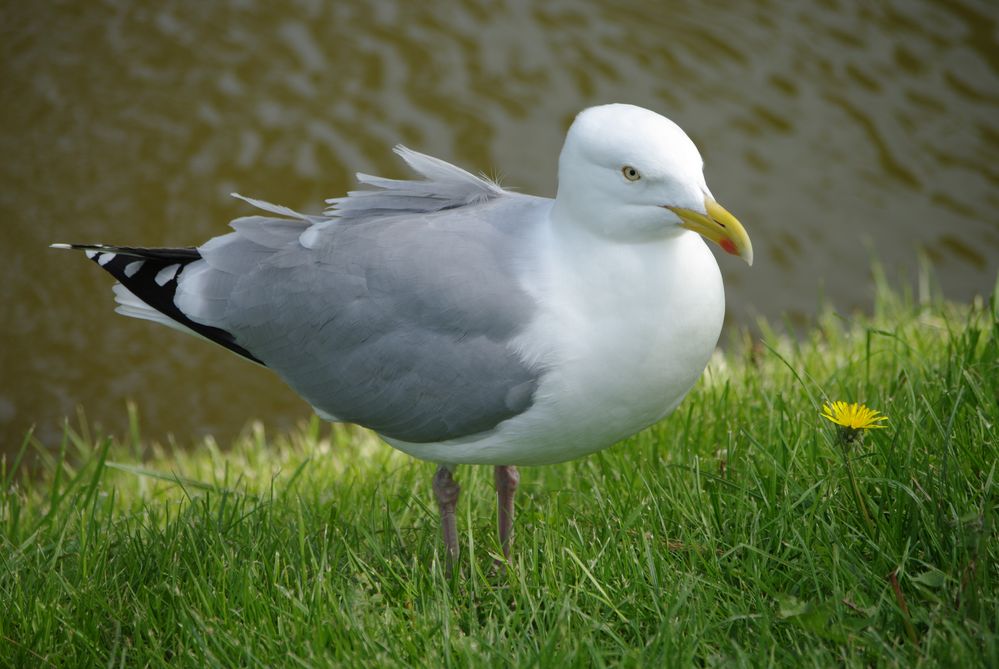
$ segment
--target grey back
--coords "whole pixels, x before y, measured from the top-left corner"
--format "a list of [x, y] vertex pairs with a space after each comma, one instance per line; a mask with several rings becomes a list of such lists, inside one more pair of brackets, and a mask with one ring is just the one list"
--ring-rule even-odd
[[551, 200], [509, 193], [456, 167], [414, 152], [400, 153], [410, 164], [421, 159], [425, 181], [395, 181], [366, 176], [365, 181], [379, 188], [336, 201], [339, 207], [323, 217], [307, 216], [255, 200], [251, 203], [292, 218], [249, 217], [232, 222], [235, 232], [212, 240], [200, 248], [205, 265], [185, 270], [179, 281], [177, 305], [195, 321], [224, 329], [319, 410], [337, 419], [362, 424], [388, 437], [411, 442], [436, 442], [485, 431], [530, 407], [541, 371], [525, 363], [511, 347], [511, 341], [531, 318], [535, 305], [518, 281], [516, 268], [528, 249], [531, 230], [547, 215]]

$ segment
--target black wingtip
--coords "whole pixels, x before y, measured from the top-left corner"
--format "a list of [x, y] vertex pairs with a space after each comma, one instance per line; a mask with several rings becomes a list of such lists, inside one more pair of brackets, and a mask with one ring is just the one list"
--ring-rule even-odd
[[74, 244], [56, 243], [49, 246], [53, 248], [85, 251], [88, 258], [100, 266], [145, 304], [190, 330], [254, 362], [264, 364], [251, 353], [237, 344], [233, 335], [222, 329], [194, 322], [178, 308], [174, 300], [177, 287], [177, 278], [183, 268], [202, 257], [196, 248], [149, 248], [107, 245], [103, 244]]

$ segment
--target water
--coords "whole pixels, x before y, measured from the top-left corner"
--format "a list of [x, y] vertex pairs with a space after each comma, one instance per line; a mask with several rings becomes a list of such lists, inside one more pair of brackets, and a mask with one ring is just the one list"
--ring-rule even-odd
[[389, 148], [398, 142], [490, 174], [526, 192], [553, 195], [556, 160], [565, 129], [578, 109], [601, 102], [626, 101], [658, 110], [682, 125], [703, 150], [711, 190], [747, 226], [756, 248], [756, 267], [722, 256], [731, 323], [786, 313], [806, 323], [821, 294], [844, 311], [870, 304], [870, 257], [910, 271], [920, 250], [932, 259], [947, 295], [960, 300], [988, 291], [999, 268], [999, 10], [994, 3], [905, 1], [891, 3], [677, 2], [658, 9], [653, 3], [463, 2], [429, 8], [419, 3], [271, 3], [250, 1], [137, 3], [109, 0], [98, 3], [2, 3], [1, 213], [4, 256], [0, 271], [0, 452], [12, 449], [31, 423], [47, 443], [57, 436], [60, 420], [81, 403], [92, 420], [118, 432], [124, 428], [126, 398], [136, 399], [147, 437], [186, 439], [211, 432], [224, 441], [254, 416], [280, 428], [308, 414], [308, 408], [268, 373], [199, 340], [113, 314], [109, 277], [79, 257], [45, 248], [52, 240], [189, 246], [226, 231], [225, 222], [248, 211], [227, 195], [234, 190], [310, 211], [353, 186], [353, 171], [405, 176]]

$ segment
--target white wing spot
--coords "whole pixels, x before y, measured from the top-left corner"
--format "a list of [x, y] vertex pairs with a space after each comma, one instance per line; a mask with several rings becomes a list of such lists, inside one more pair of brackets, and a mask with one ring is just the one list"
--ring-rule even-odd
[[105, 266], [110, 262], [116, 257], [116, 253], [105, 253], [100, 255], [97, 259], [98, 264], [101, 266]]
[[129, 263], [124, 269], [124, 275], [130, 279], [135, 273], [139, 271], [144, 263], [144, 260], [139, 260]]
[[310, 249], [314, 248], [319, 238], [319, 230], [316, 225], [313, 225], [300, 235], [299, 240], [300, 244], [306, 248]]
[[98, 255], [97, 251], [90, 249], [85, 250], [85, 252], [87, 258], [92, 260]]
[[176, 263], [167, 266], [160, 270], [155, 277], [154, 280], [159, 286], [163, 286], [168, 282], [174, 278], [180, 268], [180, 263]]

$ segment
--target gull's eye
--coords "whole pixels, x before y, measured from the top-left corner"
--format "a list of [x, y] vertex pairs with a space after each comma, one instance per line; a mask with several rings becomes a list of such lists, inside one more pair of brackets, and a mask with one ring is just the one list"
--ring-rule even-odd
[[622, 173], [627, 180], [631, 181], [635, 181], [640, 180], [641, 176], [638, 170], [631, 166], [625, 165], [627, 166], [622, 167]]

